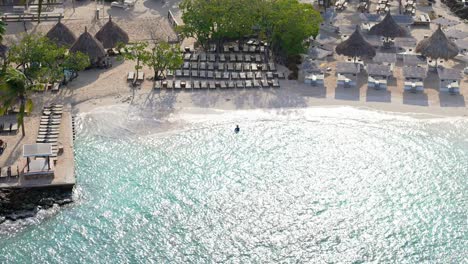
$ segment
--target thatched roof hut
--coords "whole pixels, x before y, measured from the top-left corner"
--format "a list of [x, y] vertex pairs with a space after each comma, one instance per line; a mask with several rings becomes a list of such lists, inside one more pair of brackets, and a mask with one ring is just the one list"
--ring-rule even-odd
[[103, 45], [105, 49], [115, 48], [119, 42], [121, 42], [126, 44], [130, 41], [129, 40], [128, 34], [115, 23], [112, 20], [110, 15], [109, 17], [109, 21], [97, 32], [95, 36], [98, 40], [102, 42]]
[[380, 22], [372, 27], [369, 31], [369, 34], [374, 35], [382, 36], [388, 38], [404, 37], [407, 35], [407, 31], [402, 27], [396, 23], [389, 11], [384, 19]]
[[456, 44], [448, 39], [443, 32], [439, 26], [437, 30], [432, 34], [432, 36], [421, 41], [420, 41], [416, 47], [416, 51], [427, 57], [436, 59], [441, 58], [446, 59], [450, 59], [456, 56], [460, 52]]
[[335, 50], [339, 54], [350, 57], [374, 57], [376, 53], [374, 48], [371, 44], [366, 41], [360, 32], [359, 28], [357, 25], [355, 30], [349, 38], [337, 45]]
[[59, 21], [55, 26], [50, 29], [46, 35], [46, 37], [60, 46], [65, 46], [69, 47], [76, 41], [76, 37], [74, 33], [66, 26], [59, 20]]
[[87, 29], [85, 26], [85, 32], [79, 36], [75, 43], [71, 46], [70, 51], [71, 52], [81, 52], [89, 56], [91, 64], [97, 64], [100, 60], [106, 56], [106, 53], [104, 48], [101, 42], [100, 42], [96, 39], [88, 32], [87, 33]]

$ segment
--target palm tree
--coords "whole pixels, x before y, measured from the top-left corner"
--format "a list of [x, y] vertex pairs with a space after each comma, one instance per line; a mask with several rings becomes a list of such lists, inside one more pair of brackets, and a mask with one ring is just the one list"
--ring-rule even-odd
[[28, 84], [28, 80], [24, 74], [20, 71], [9, 66], [4, 73], [0, 80], [0, 115], [3, 115], [10, 109], [19, 102], [20, 106], [19, 112], [17, 116], [18, 123], [22, 129], [22, 133], [23, 137], [25, 136], [24, 117], [27, 112], [31, 112], [33, 105], [32, 100], [28, 98], [31, 86]]

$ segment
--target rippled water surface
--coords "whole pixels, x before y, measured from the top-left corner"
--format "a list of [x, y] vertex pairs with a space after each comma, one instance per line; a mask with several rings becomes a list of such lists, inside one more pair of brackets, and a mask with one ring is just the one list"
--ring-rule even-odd
[[[269, 111], [259, 110], [186, 115], [169, 118], [186, 120], [170, 126], [169, 132], [161, 132], [161, 127], [168, 127], [168, 123], [156, 120], [156, 116], [119, 106], [115, 106], [80, 115], [79, 125], [80, 129], [75, 143], [78, 181], [75, 204], [55, 211], [20, 227], [10, 223], [12, 232], [0, 235], [0, 263], [11, 262], [91, 263], [144, 262], [168, 263], [255, 262], [359, 263], [368, 262], [413, 263], [466, 263], [468, 252], [467, 203], [468, 147], [468, 121], [459, 119], [424, 119], [346, 108]], [[233, 127], [240, 124], [241, 132], [234, 135]]]

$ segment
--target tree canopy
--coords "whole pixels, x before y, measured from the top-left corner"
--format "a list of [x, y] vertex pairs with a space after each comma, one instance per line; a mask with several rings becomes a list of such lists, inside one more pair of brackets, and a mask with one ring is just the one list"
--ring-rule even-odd
[[65, 69], [75, 71], [79, 71], [84, 69], [90, 64], [89, 59], [87, 56], [81, 53], [71, 53], [67, 52], [67, 48], [58, 46], [47, 38], [43, 36], [35, 34], [25, 34], [18, 44], [11, 46], [9, 53], [8, 60], [18, 68], [22, 68], [25, 75], [29, 81], [38, 80], [58, 80], [63, 78], [63, 73]]
[[150, 49], [147, 42], [138, 42], [133, 44], [128, 47], [122, 47], [124, 51], [121, 56], [123, 58], [128, 60], [132, 60], [136, 61], [135, 69], [138, 71], [142, 68], [141, 64], [151, 68], [154, 73], [154, 80], [161, 78], [166, 70], [174, 70], [180, 67], [183, 62], [183, 58], [178, 45], [172, 46], [166, 42], [159, 42], [155, 43]]
[[25, 137], [24, 118], [25, 114], [31, 111], [33, 107], [32, 101], [29, 97], [31, 90], [31, 86], [28, 81], [25, 75], [20, 71], [9, 66], [0, 76], [0, 94], [2, 95], [0, 98], [0, 115], [4, 115], [10, 108], [15, 106], [18, 102], [20, 105], [19, 112], [17, 116], [18, 122], [22, 129], [22, 133]]
[[304, 40], [311, 36], [317, 36], [321, 19], [320, 13], [315, 10], [310, 4], [301, 3], [296, 0], [214, 0], [210, 1], [202, 0], [183, 0], [180, 5], [182, 12], [182, 19], [185, 24], [178, 29], [185, 37], [195, 37], [202, 46], [206, 46], [210, 41], [215, 42], [232, 39], [238, 39], [247, 35], [258, 34], [271, 43], [275, 51], [285, 55], [296, 55], [304, 51]]

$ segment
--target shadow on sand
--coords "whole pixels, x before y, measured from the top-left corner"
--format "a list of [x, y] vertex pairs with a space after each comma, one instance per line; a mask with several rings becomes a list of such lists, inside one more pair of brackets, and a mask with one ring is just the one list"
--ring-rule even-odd
[[405, 91], [403, 94], [403, 102], [404, 104], [415, 105], [424, 106], [428, 106], [428, 95], [423, 92], [415, 92], [417, 93], [409, 92]]
[[454, 95], [447, 93], [439, 93], [439, 99], [441, 108], [442, 107], [465, 107], [466, 105], [464, 95], [460, 94], [456, 95], [454, 93]]
[[366, 95], [366, 101], [369, 102], [381, 102], [390, 103], [391, 101], [391, 92], [388, 90], [378, 90], [371, 88], [367, 88]]

